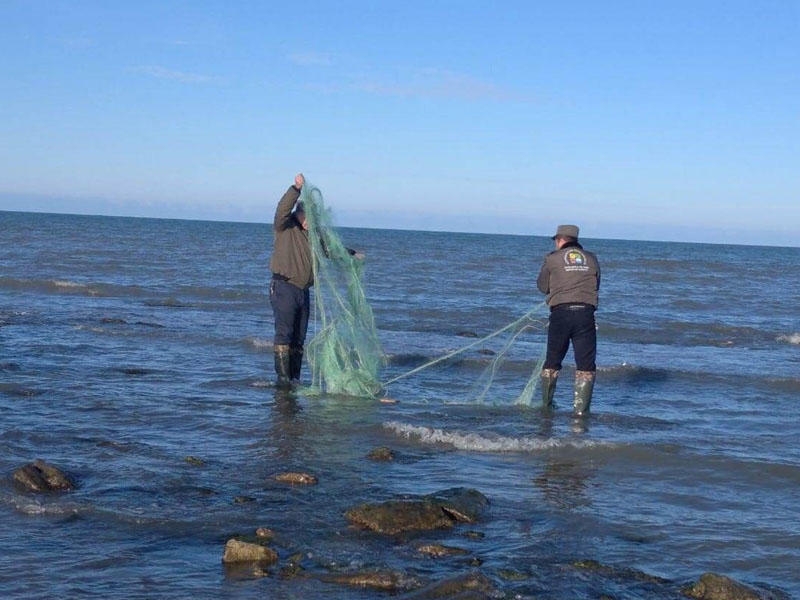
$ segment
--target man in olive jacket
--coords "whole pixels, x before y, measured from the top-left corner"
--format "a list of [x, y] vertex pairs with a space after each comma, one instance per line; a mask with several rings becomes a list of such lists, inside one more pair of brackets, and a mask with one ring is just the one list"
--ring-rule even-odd
[[573, 409], [576, 415], [582, 415], [589, 411], [596, 373], [596, 329], [594, 313], [598, 305], [600, 281], [600, 268], [596, 255], [585, 250], [578, 241], [579, 229], [576, 225], [559, 225], [553, 238], [557, 249], [546, 256], [537, 280], [538, 290], [545, 294], [550, 310], [546, 356], [541, 376], [542, 390], [542, 403], [544, 408], [552, 407], [557, 378], [571, 341], [576, 363]]
[[[306, 216], [302, 202], [298, 202], [305, 182], [303, 174], [298, 174], [277, 205], [273, 226], [274, 247], [270, 262], [272, 276], [270, 284], [270, 302], [273, 309], [275, 331], [274, 342], [275, 367], [278, 387], [288, 387], [300, 378], [310, 311], [310, 288], [314, 283], [313, 259]], [[346, 248], [349, 255], [359, 260], [365, 258], [361, 252]], [[320, 243], [326, 256], [327, 252], [324, 238], [319, 236]]]
[[310, 288], [313, 284], [312, 252], [308, 236], [308, 226], [302, 203], [297, 204], [305, 181], [303, 174], [298, 174], [277, 205], [273, 226], [274, 236], [274, 247], [270, 262], [272, 277], [270, 285], [270, 302], [273, 310], [275, 331], [274, 346], [275, 369], [278, 387], [288, 387], [291, 381], [299, 380], [310, 311]]

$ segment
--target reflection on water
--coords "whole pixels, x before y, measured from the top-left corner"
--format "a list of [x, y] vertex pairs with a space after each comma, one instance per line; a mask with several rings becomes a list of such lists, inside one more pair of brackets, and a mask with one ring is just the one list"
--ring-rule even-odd
[[[568, 510], [591, 506], [592, 502], [588, 490], [589, 486], [588, 482], [597, 470], [582, 460], [570, 457], [565, 457], [555, 452], [550, 452], [544, 462], [541, 473], [533, 478], [533, 482], [541, 492], [545, 502], [559, 510]], [[553, 437], [554, 416], [553, 412], [544, 412], [539, 422], [538, 435], [544, 439], [549, 439]], [[578, 417], [572, 417], [570, 425], [573, 434], [582, 435], [588, 432], [589, 415]]]

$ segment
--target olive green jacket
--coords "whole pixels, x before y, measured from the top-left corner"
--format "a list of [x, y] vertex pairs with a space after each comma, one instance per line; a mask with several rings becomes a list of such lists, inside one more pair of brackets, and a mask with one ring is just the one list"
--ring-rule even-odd
[[274, 247], [270, 262], [270, 269], [272, 273], [285, 278], [292, 284], [301, 289], [305, 289], [313, 285], [312, 253], [308, 237], [308, 231], [305, 231], [293, 212], [293, 208], [300, 196], [300, 190], [293, 186], [290, 186], [277, 205], [273, 226], [274, 238]]
[[578, 242], [574, 242], [550, 253], [546, 256], [537, 280], [537, 287], [542, 293], [547, 294], [547, 304], [551, 307], [561, 304], [574, 303], [583, 303], [597, 307], [601, 275], [598, 260], [594, 254], [585, 250]]

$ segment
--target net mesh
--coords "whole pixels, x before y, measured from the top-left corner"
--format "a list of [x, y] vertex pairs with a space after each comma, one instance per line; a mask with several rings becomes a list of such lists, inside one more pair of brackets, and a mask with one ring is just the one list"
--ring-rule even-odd
[[371, 308], [366, 299], [362, 283], [363, 261], [351, 255], [334, 229], [331, 215], [318, 188], [307, 184], [303, 187], [301, 198], [304, 204], [313, 258], [315, 287], [314, 298], [315, 334], [307, 349], [312, 376], [311, 392], [367, 397], [376, 396], [380, 391], [379, 370], [385, 360], [378, 337]]
[[[349, 252], [334, 228], [331, 213], [325, 205], [321, 191], [307, 182], [302, 188], [301, 199], [304, 204], [313, 258], [315, 287], [314, 296], [314, 335], [306, 350], [313, 380], [305, 392], [313, 394], [334, 394], [362, 397], [376, 397], [390, 384], [432, 366], [452, 359], [495, 338], [502, 347], [475, 382], [473, 401], [485, 402], [490, 396], [499, 369], [507, 361], [520, 336], [527, 331], [544, 331], [547, 323], [545, 303], [540, 303], [512, 323], [451, 353], [430, 361], [410, 371], [383, 383], [379, 379], [381, 367], [386, 363], [386, 357], [381, 347], [372, 310], [366, 298], [362, 282], [363, 261]], [[517, 404], [530, 405], [536, 388], [544, 359], [544, 345], [539, 356], [534, 362], [528, 380], [516, 400]]]

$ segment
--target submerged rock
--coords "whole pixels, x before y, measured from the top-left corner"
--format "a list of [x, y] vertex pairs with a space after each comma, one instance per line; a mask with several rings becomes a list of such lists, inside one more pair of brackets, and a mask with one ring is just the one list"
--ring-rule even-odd
[[574, 562], [573, 566], [580, 569], [594, 572], [607, 577], [625, 581], [639, 581], [648, 583], [667, 584], [671, 582], [669, 580], [659, 577], [634, 569], [626, 567], [622, 568], [605, 565], [595, 560], [586, 559]]
[[355, 587], [390, 592], [394, 592], [411, 589], [419, 585], [415, 579], [408, 577], [403, 573], [392, 571], [368, 571], [361, 572], [331, 575], [322, 576], [323, 581]]
[[395, 457], [393, 452], [390, 448], [386, 447], [377, 447], [371, 451], [367, 456], [367, 458], [374, 461], [385, 462], [392, 461]]
[[436, 558], [444, 557], [447, 556], [462, 555], [468, 554], [468, 551], [462, 548], [455, 547], [438, 544], [423, 544], [417, 548], [417, 551], [423, 554]]
[[772, 596], [762, 595], [756, 590], [738, 582], [725, 576], [712, 573], [704, 573], [695, 584], [682, 590], [685, 595], [698, 600], [766, 600]]
[[311, 474], [298, 472], [288, 472], [275, 475], [275, 480], [281, 482], [286, 483], [306, 485], [312, 485], [317, 484], [317, 478]]
[[222, 560], [223, 563], [256, 562], [267, 564], [273, 564], [278, 561], [278, 556], [276, 552], [270, 548], [262, 545], [249, 543], [234, 539], [230, 539], [226, 544]]
[[264, 527], [260, 527], [256, 529], [255, 534], [257, 538], [268, 539], [273, 539], [275, 536], [274, 531], [268, 528]]
[[429, 600], [455, 598], [460, 600], [485, 599], [493, 596], [496, 590], [491, 581], [481, 573], [468, 573], [468, 574], [455, 577], [431, 585], [408, 598], [408, 600]]
[[395, 500], [372, 504], [363, 504], [349, 510], [344, 514], [351, 523], [379, 533], [393, 535], [408, 531], [450, 528], [457, 522], [474, 523], [488, 504], [488, 499], [476, 490], [461, 488], [454, 488], [426, 496], [410, 499]]
[[27, 491], [40, 492], [68, 491], [74, 489], [74, 484], [62, 471], [40, 459], [36, 459], [35, 461], [17, 469], [13, 474], [13, 478], [17, 486]]

